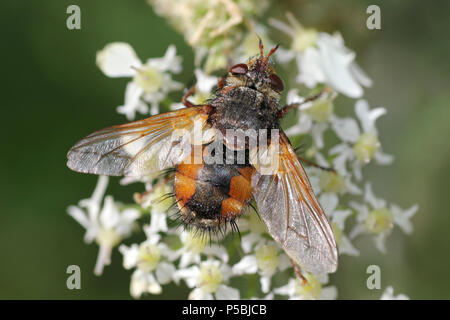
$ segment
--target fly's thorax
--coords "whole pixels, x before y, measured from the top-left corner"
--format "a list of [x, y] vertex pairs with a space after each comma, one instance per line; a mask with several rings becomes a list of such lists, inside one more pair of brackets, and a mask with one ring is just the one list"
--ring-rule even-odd
[[228, 90], [223, 90], [210, 102], [214, 109], [208, 120], [212, 127], [219, 130], [226, 136], [226, 129], [237, 130], [254, 130], [257, 132], [262, 129], [273, 129], [279, 127], [279, 122], [277, 117], [278, 103], [274, 100], [266, 95], [256, 90], [244, 86], [242, 87], [235, 87]]

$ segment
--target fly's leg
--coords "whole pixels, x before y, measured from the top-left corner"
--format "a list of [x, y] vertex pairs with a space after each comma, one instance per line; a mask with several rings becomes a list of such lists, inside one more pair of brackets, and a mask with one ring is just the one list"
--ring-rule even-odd
[[182, 102], [185, 106], [189, 108], [190, 107], [195, 107], [198, 106], [192, 103], [188, 100], [188, 97], [192, 96], [195, 92], [195, 85], [194, 85], [184, 94], [182, 98]]
[[225, 84], [225, 79], [223, 78], [219, 78], [218, 81], [217, 85], [219, 90], [223, 88]]
[[336, 174], [336, 170], [330, 167], [326, 167], [319, 165], [312, 161], [300, 156], [298, 156], [299, 160], [307, 164], [308, 165], [318, 168], [322, 170], [332, 172]]
[[192, 107], [203, 107], [203, 109], [204, 113], [209, 114], [213, 109], [213, 107], [211, 105], [207, 104], [203, 104], [197, 105], [189, 101], [188, 98], [194, 94], [196, 89], [195, 90], [195, 85], [194, 85], [184, 94], [182, 98], [182, 102], [185, 106], [189, 108]]
[[[290, 104], [285, 106], [281, 109], [278, 112], [276, 117], [281, 118], [287, 114], [291, 109], [296, 108], [308, 102], [314, 101], [315, 100], [321, 97], [322, 95], [331, 93], [330, 89], [326, 87], [321, 91], [319, 93], [309, 97], [303, 100], [302, 102]], [[332, 168], [322, 166], [317, 164], [312, 161], [305, 158], [298, 154], [297, 155], [299, 159], [299, 160], [307, 164], [308, 165], [318, 168], [325, 171], [329, 171], [335, 173], [337, 172]]]
[[302, 102], [294, 103], [285, 106], [277, 112], [277, 117], [280, 118], [284, 117], [291, 109], [296, 108], [308, 102], [314, 101], [315, 100], [322, 96], [324, 94], [328, 94], [332, 92], [329, 88], [325, 88], [317, 94], [314, 95], [304, 99]]
[[308, 283], [307, 279], [306, 279], [302, 273], [300, 266], [291, 259], [290, 259], [293, 266], [294, 270], [296, 274], [302, 282], [302, 285], [307, 285]]
[[[134, 193], [133, 197], [136, 203], [141, 204], [146, 200], [149, 195], [150, 195], [159, 187], [168, 183], [173, 180], [173, 179], [176, 173], [172, 172], [170, 173], [164, 177], [160, 178], [157, 183], [153, 185], [151, 189], [141, 193]], [[161, 199], [162, 202], [165, 199]]]

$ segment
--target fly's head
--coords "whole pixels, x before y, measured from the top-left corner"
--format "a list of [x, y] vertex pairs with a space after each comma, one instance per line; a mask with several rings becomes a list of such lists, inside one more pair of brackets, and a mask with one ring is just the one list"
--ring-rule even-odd
[[263, 46], [260, 39], [259, 45], [260, 49], [260, 56], [252, 58], [246, 63], [236, 64], [229, 69], [229, 73], [226, 79], [226, 86], [236, 86], [247, 87], [251, 89], [256, 90], [268, 96], [277, 101], [279, 100], [280, 94], [283, 91], [284, 87], [282, 80], [276, 74], [273, 65], [270, 63], [269, 58], [277, 49], [278, 45], [271, 49], [265, 57], [263, 51]]

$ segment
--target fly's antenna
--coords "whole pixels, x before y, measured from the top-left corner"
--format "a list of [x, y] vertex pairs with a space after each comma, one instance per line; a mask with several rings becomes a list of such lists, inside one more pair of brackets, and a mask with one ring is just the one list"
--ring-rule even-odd
[[264, 57], [264, 48], [262, 40], [258, 35], [259, 41], [260, 56], [258, 59], [259, 63], [259, 67], [261, 71], [265, 68], [268, 62], [269, 57], [278, 49], [279, 45], [280, 44], [275, 45], [269, 52], [267, 55], [267, 56]]
[[264, 54], [263, 50], [264, 48], [262, 40], [258, 35], [259, 40], [259, 44], [260, 54], [259, 60], [262, 62], [264, 61]]
[[278, 49], [279, 45], [280, 44], [278, 44], [274, 46], [267, 55], [264, 59], [264, 65], [266, 65], [270, 56]]

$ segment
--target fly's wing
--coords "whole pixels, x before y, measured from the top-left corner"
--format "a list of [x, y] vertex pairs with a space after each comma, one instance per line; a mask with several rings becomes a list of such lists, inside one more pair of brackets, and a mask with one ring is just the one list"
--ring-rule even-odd
[[259, 213], [266, 225], [270, 234], [282, 247], [291, 259], [299, 265], [302, 269], [315, 274], [328, 273], [334, 272], [337, 267], [337, 249], [333, 232], [325, 214], [314, 194], [308, 178], [293, 149], [286, 135], [281, 131], [278, 158], [278, 168], [273, 175], [263, 175], [257, 171], [252, 178], [253, 195], [257, 204]]
[[202, 107], [190, 107], [153, 116], [146, 119], [125, 124], [106, 128], [93, 133], [84, 138], [72, 147], [67, 155], [67, 166], [71, 169], [79, 172], [115, 176], [133, 176], [138, 177], [156, 172], [173, 166], [181, 162], [191, 151], [191, 144], [194, 131], [199, 130], [201, 135], [208, 126], [206, 122], [207, 116], [203, 111]]

